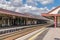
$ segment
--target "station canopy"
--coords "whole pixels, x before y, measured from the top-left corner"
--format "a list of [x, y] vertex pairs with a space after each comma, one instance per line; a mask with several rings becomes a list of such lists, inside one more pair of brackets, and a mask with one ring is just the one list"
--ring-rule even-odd
[[42, 13], [42, 16], [60, 16], [60, 6], [56, 7], [56, 8], [52, 10], [47, 13]]
[[21, 13], [20, 13], [8, 10], [0, 8], [0, 14], [12, 16], [24, 17], [27, 18], [37, 19], [48, 20], [47, 18], [40, 16], [38, 16], [36, 15], [37, 16], [31, 15], [28, 13], [23, 13], [25, 14]]

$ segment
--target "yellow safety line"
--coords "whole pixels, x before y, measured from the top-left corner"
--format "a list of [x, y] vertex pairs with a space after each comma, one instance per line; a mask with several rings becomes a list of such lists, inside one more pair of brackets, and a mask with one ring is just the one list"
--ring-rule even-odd
[[42, 30], [34, 35], [30, 38], [27, 40], [33, 40], [39, 35], [47, 29], [43, 28]]

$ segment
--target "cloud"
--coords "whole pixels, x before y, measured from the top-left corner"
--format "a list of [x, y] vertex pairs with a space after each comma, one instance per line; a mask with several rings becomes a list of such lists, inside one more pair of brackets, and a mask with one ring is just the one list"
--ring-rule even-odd
[[34, 0], [26, 0], [26, 4], [30, 6], [34, 6], [32, 7], [37, 6], [37, 2]]
[[27, 13], [29, 13], [33, 15], [41, 15], [41, 13], [47, 13], [49, 10], [47, 7], [41, 8], [34, 7], [26, 5], [23, 7], [18, 8], [14, 11], [18, 12]]
[[54, 0], [37, 0], [40, 1], [41, 4], [45, 5], [50, 4], [54, 2]]
[[52, 7], [51, 10], [55, 9], [57, 7]]
[[11, 7], [11, 5], [14, 6], [18, 7], [23, 5], [23, 4], [22, 0], [0, 0], [0, 4], [10, 5]]
[[37, 5], [38, 3], [36, 2], [42, 3], [40, 4], [45, 5], [50, 4], [54, 2], [54, 0], [27, 0], [27, 4], [29, 5], [29, 4], [33, 3], [32, 6], [33, 4]]
[[13, 6], [18, 7], [23, 6], [23, 4], [22, 0], [13, 0], [12, 3]]
[[[16, 1], [10, 0], [9, 2], [5, 1], [1, 1], [0, 0], [1, 4], [0, 2], [0, 8], [1, 8], [13, 11], [23, 13], [29, 13], [33, 15], [40, 15], [42, 13], [48, 12], [50, 10], [46, 7], [42, 8], [38, 8], [34, 5], [32, 4], [30, 5], [26, 4], [22, 4], [22, 1], [18, 2], [20, 1], [14, 0]], [[32, 0], [28, 1], [31, 2], [31, 1]], [[3, 2], [4, 2], [6, 3], [4, 4]], [[21, 3], [20, 4], [20, 2], [21, 2]], [[8, 3], [10, 4], [7, 4]], [[18, 4], [15, 4], [16, 3]], [[16, 6], [17, 5], [19, 6]], [[32, 7], [32, 5], [33, 5], [33, 6]]]

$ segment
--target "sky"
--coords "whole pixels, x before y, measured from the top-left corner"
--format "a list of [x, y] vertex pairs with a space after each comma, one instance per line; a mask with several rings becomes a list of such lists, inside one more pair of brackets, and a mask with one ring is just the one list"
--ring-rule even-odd
[[0, 8], [1, 8], [12, 11], [23, 13], [28, 13], [34, 15], [41, 15], [41, 13], [46, 13], [55, 8], [58, 6], [60, 6], [60, 0], [0, 0]]

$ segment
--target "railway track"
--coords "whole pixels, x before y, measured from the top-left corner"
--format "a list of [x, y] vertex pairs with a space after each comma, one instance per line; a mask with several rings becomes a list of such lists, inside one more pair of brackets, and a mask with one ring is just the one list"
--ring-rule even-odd
[[40, 25], [42, 26], [38, 25], [40, 26], [34, 27], [30, 28], [32, 27], [28, 27], [21, 29], [17, 30], [17, 28], [15, 32], [12, 31], [11, 33], [7, 33], [7, 34], [0, 35], [0, 40], [15, 40], [17, 38], [25, 35], [32, 32], [41, 28], [44, 26], [44, 27], [49, 25]]
[[[37, 26], [38, 25], [29, 25], [31, 26], [26, 26], [16, 27], [8, 28], [0, 29], [0, 35], [3, 34], [9, 33], [21, 30], [27, 28], [29, 28]], [[38, 27], [40, 25], [39, 23]]]

